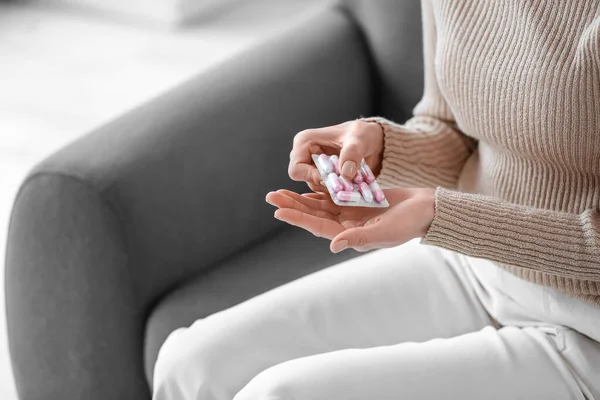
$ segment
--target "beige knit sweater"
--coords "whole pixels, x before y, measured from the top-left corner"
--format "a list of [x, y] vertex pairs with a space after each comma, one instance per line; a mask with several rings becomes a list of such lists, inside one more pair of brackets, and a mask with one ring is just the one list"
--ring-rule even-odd
[[380, 181], [387, 186], [437, 187], [435, 218], [423, 241], [468, 255], [492, 260], [523, 279], [556, 288], [600, 305], [600, 0], [422, 0], [424, 34], [425, 76], [424, 96], [415, 109], [413, 118], [401, 125], [379, 118], [372, 118], [384, 127], [385, 147]]

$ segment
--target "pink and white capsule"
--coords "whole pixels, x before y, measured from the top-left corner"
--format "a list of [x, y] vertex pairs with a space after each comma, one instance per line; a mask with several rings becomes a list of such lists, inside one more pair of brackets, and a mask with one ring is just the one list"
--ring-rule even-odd
[[368, 185], [364, 182], [362, 182], [359, 186], [359, 190], [362, 195], [364, 199], [367, 203], [371, 203], [373, 200], [373, 194], [370, 189]]
[[344, 191], [352, 192], [354, 191], [354, 187], [352, 183], [346, 178], [344, 176], [340, 175], [339, 178], [340, 181], [344, 187]]
[[323, 154], [321, 154], [317, 159], [317, 161], [318, 165], [323, 173], [328, 174], [332, 172], [334, 167], [330, 159], [327, 155]]
[[338, 176], [333, 172], [331, 172], [330, 174], [329, 172], [327, 179], [330, 186], [332, 190], [336, 193], [341, 192], [344, 188], [344, 187]]
[[385, 200], [385, 194], [376, 181], [374, 181], [370, 186], [374, 198], [377, 203], [383, 203]]
[[338, 175], [340, 175], [339, 164], [339, 159], [337, 155], [332, 155], [331, 157], [330, 155], [330, 160], [333, 166], [333, 171]]
[[365, 163], [363, 164], [362, 164], [360, 169], [364, 176], [365, 181], [369, 184], [375, 182], [375, 177], [372, 171], [369, 166]]
[[346, 202], [358, 202], [361, 198], [361, 194], [357, 192], [349, 191], [341, 191], [336, 194], [338, 200]]
[[354, 180], [352, 181], [358, 185], [359, 185], [364, 181], [363, 178], [362, 174], [359, 167], [359, 169], [356, 173], [356, 174], [352, 180]]

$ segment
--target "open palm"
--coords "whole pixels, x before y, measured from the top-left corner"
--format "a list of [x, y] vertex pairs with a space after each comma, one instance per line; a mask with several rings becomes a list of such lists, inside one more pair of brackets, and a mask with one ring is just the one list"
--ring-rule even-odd
[[[405, 242], [424, 233], [430, 224], [433, 213], [423, 213], [424, 200], [427, 196], [422, 196], [422, 191], [431, 189], [384, 189], [387, 200], [391, 204], [389, 208], [349, 207], [335, 205], [328, 193], [309, 193], [301, 195], [284, 189], [268, 193], [265, 201], [279, 208], [275, 213], [275, 217], [290, 224], [307, 230], [317, 236], [332, 240], [331, 248], [335, 253], [338, 248], [352, 247], [360, 251], [364, 251], [374, 248], [391, 247]], [[339, 246], [335, 244], [346, 241]], [[425, 218], [423, 216], [428, 214], [432, 215]]]

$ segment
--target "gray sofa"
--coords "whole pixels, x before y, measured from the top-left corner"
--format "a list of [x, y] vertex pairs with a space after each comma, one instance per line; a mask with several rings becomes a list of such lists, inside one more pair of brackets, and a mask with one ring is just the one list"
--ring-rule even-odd
[[89, 134], [46, 159], [32, 171], [20, 189], [11, 218], [6, 261], [6, 295], [10, 351], [20, 400], [117, 399], [150, 399], [153, 366], [160, 345], [172, 330], [234, 305], [267, 290], [355, 255], [349, 251], [334, 255], [329, 252], [327, 241], [286, 226], [272, 217], [274, 209], [264, 202], [266, 192], [282, 187], [305, 191], [307, 186], [288, 180], [287, 165], [293, 136], [302, 129], [329, 125], [363, 116], [378, 114], [400, 121], [406, 120], [422, 92], [421, 8], [418, 0], [344, 1], [315, 15], [308, 21], [152, 101]]

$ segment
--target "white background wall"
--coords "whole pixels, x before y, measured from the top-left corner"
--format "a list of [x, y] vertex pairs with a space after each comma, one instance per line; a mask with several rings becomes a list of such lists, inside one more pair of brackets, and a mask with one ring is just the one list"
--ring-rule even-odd
[[[250, 2], [246, 0], [154, 0], [150, 1], [144, 0], [36, 0], [41, 3], [56, 5], [65, 5], [105, 13], [115, 17], [120, 17], [133, 21], [153, 23], [161, 25], [178, 25], [184, 22], [193, 20], [198, 17], [206, 17], [235, 6]], [[290, 0], [283, 0], [284, 3]]]
[[[168, 89], [201, 71], [211, 67], [286, 27], [324, 4], [325, 0], [240, 0], [230, 11], [211, 21], [189, 26], [185, 30], [162, 29], [141, 23], [137, 25], [120, 19], [116, 20], [77, 9], [51, 7], [37, 3], [22, 5], [0, 3], [0, 400], [17, 400], [10, 368], [7, 346], [4, 295], [4, 256], [9, 214], [18, 186], [30, 168], [45, 156], [82, 134]], [[133, 4], [141, 4], [143, 0], [131, 0]], [[114, 6], [117, 0], [104, 0]], [[152, 0], [143, 4], [155, 4]]]

